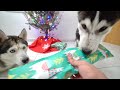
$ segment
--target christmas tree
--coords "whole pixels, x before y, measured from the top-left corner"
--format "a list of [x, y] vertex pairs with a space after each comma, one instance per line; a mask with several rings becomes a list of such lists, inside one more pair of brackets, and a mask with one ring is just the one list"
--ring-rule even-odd
[[30, 46], [29, 44], [29, 49], [33, 50], [33, 51], [41, 53], [45, 53], [55, 51], [59, 50], [58, 49], [54, 47], [51, 47], [52, 44], [58, 42], [62, 42], [58, 39], [56, 39], [50, 36], [50, 31], [55, 30], [53, 29], [58, 29], [56, 28], [60, 21], [62, 14], [61, 15], [59, 11], [25, 11], [25, 15], [28, 21], [28, 24], [33, 27], [39, 30], [41, 30], [39, 31], [45, 33], [45, 36], [41, 36], [36, 39]]
[[45, 38], [47, 41], [49, 37], [49, 33], [52, 29], [53, 31], [59, 23], [61, 17], [59, 13], [59, 11], [26, 11], [25, 14], [28, 20], [28, 24], [34, 27], [34, 28], [41, 29], [39, 30], [45, 33]]

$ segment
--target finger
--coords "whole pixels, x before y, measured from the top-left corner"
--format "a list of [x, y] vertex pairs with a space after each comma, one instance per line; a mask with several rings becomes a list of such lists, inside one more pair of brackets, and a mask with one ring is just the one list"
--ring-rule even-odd
[[68, 61], [71, 62], [69, 63], [75, 67], [78, 67], [80, 64], [80, 62], [76, 60], [75, 61], [70, 53], [66, 56], [68, 57]]

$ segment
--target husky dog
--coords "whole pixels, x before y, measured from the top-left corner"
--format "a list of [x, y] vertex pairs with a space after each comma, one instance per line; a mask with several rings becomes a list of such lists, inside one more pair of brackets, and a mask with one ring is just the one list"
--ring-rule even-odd
[[27, 33], [25, 29], [23, 29], [19, 35], [20, 36], [7, 36], [1, 29], [0, 32], [0, 72], [4, 71], [11, 68], [16, 65], [18, 66], [19, 65], [23, 65], [29, 62], [29, 58], [26, 52], [27, 50], [28, 44], [26, 40], [27, 40]]
[[80, 48], [86, 55], [88, 55], [96, 51], [100, 43], [104, 38], [111, 30], [113, 25], [119, 20], [120, 16], [120, 11], [78, 11], [78, 23], [79, 21], [78, 26], [76, 32], [76, 46]]

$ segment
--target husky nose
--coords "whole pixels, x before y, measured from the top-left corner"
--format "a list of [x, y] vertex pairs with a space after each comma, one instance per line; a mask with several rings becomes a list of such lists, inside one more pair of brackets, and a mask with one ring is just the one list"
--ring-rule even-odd
[[21, 61], [25, 64], [29, 62], [29, 58], [26, 58]]
[[87, 55], [88, 55], [93, 51], [86, 48], [82, 48], [83, 53]]

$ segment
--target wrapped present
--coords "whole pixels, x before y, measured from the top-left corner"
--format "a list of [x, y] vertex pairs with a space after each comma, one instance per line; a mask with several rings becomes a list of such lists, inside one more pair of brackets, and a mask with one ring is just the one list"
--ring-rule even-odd
[[14, 68], [10, 70], [9, 69], [8, 75], [8, 79], [67, 79], [71, 77], [72, 75], [77, 74], [78, 74], [78, 70], [73, 67], [68, 61], [66, 54], [71, 53], [74, 59], [76, 60], [80, 60], [81, 57], [81, 60], [84, 60], [90, 63], [91, 64], [92, 64], [100, 60], [102, 60], [109, 57], [113, 57], [113, 56], [110, 51], [105, 48], [104, 46], [100, 45], [98, 50], [94, 53], [88, 56], [87, 56], [78, 48], [69, 48], [61, 51], [51, 56], [40, 59], [29, 63], [25, 65]]
[[50, 46], [56, 48], [59, 50], [64, 50], [66, 48], [67, 44], [68, 43], [62, 42], [58, 42], [54, 43]]

